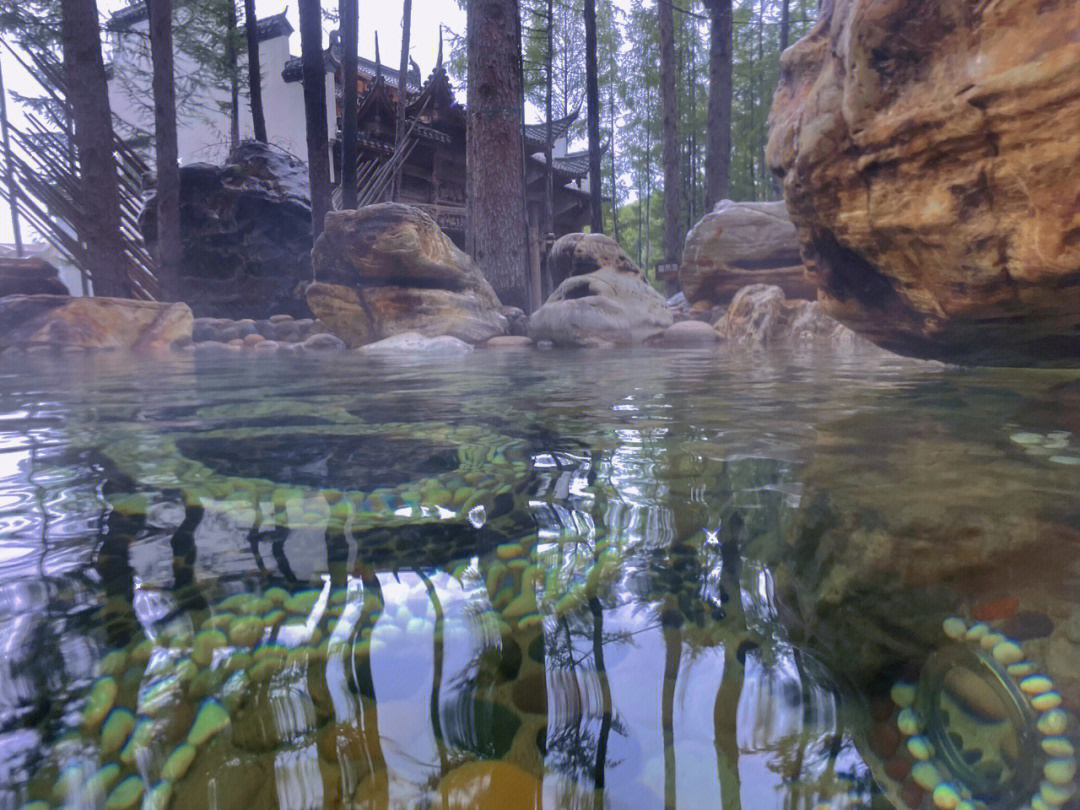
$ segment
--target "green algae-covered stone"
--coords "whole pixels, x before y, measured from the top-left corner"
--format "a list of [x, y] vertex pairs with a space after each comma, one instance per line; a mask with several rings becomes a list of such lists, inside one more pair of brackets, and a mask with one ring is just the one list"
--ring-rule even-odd
[[223, 678], [225, 673], [222, 669], [202, 669], [191, 681], [188, 688], [189, 697], [198, 699], [212, 694], [220, 683]]
[[41, 800], [34, 800], [23, 803], [17, 810], [51, 810], [51, 806], [47, 801]]
[[265, 597], [252, 597], [245, 605], [245, 610], [249, 615], [260, 616], [265, 614], [271, 610], [274, 606], [270, 599]]
[[288, 598], [284, 604], [284, 609], [289, 612], [294, 614], [307, 615], [312, 611], [318, 601], [320, 594], [320, 590], [310, 589], [301, 591]]
[[238, 593], [230, 596], [221, 601], [218, 606], [219, 610], [226, 611], [238, 612], [243, 611], [245, 604], [253, 597], [248, 593]]
[[279, 586], [273, 586], [264, 591], [264, 597], [269, 600], [274, 607], [279, 607], [283, 605], [290, 595], [288, 591]]
[[112, 676], [105, 676], [95, 682], [87, 696], [83, 712], [83, 728], [89, 732], [97, 731], [113, 707], [118, 693], [118, 684]]
[[141, 777], [133, 774], [121, 781], [110, 793], [106, 802], [106, 810], [130, 810], [141, 801], [145, 788]]
[[142, 806], [142, 810], [167, 810], [172, 794], [172, 783], [165, 779], [163, 779], [154, 784], [146, 794]]
[[145, 666], [154, 650], [154, 642], [150, 639], [143, 639], [131, 649], [129, 656], [130, 663], [134, 665], [140, 665]]
[[176, 746], [165, 761], [161, 773], [163, 779], [175, 781], [183, 777], [194, 760], [197, 752], [195, 745], [185, 742]]
[[208, 699], [202, 703], [187, 738], [188, 743], [196, 746], [200, 745], [229, 726], [230, 721], [229, 714], [219, 702], [213, 699]]
[[199, 669], [195, 662], [190, 659], [185, 658], [178, 663], [176, 667], [175, 674], [181, 683], [188, 684], [198, 673]]
[[195, 635], [191, 655], [192, 659], [199, 667], [208, 667], [213, 660], [215, 650], [225, 647], [228, 643], [228, 639], [225, 633], [219, 629], [210, 628], [201, 630]]
[[253, 660], [251, 653], [245, 650], [239, 650], [231, 653], [222, 666], [223, 670], [228, 673], [231, 673], [244, 670], [251, 666]]
[[102, 675], [116, 676], [120, 675], [126, 667], [128, 662], [128, 653], [124, 650], [116, 650], [109, 653], [102, 658], [99, 664], [100, 671]]
[[144, 750], [150, 746], [155, 736], [158, 726], [157, 720], [149, 718], [144, 718], [137, 721], [134, 729], [130, 735], [120, 754], [119, 758], [122, 763], [130, 767], [135, 765], [138, 752]]
[[262, 616], [242, 616], [233, 621], [229, 629], [228, 637], [230, 642], [238, 646], [249, 647], [254, 646], [262, 637], [265, 627]]
[[51, 793], [51, 798], [53, 802], [58, 804], [67, 802], [75, 791], [83, 782], [84, 769], [81, 765], [76, 764], [68, 766], [61, 770], [53, 786]]
[[517, 619], [531, 613], [535, 613], [538, 609], [535, 592], [531, 590], [528, 590], [514, 598], [506, 607], [502, 612], [505, 619]]
[[274, 608], [265, 613], [262, 618], [267, 627], [274, 627], [283, 622], [287, 615], [287, 614], [282, 608]]
[[121, 774], [121, 768], [115, 763], [106, 763], [97, 770], [86, 783], [85, 793], [90, 796], [106, 796]]
[[229, 627], [236, 617], [236, 614], [230, 611], [225, 611], [208, 617], [203, 626], [204, 630], [212, 629], [227, 632]]
[[253, 664], [253, 666], [247, 672], [252, 683], [260, 683], [265, 682], [284, 669], [285, 659], [271, 658], [267, 658]]
[[135, 726], [135, 717], [131, 711], [123, 707], [113, 708], [107, 717], [102, 727], [101, 735], [100, 752], [103, 756], [107, 757], [120, 750]]
[[267, 660], [271, 660], [283, 661], [287, 656], [287, 649], [277, 644], [272, 643], [269, 643], [258, 646], [253, 652], [252, 657], [253, 662], [258, 663]]

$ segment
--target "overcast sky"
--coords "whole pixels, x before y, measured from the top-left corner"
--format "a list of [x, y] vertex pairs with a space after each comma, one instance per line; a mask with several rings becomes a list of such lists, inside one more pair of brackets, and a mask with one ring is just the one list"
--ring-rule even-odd
[[[454, 0], [413, 0], [410, 55], [419, 64], [423, 79], [431, 71], [437, 57], [440, 22], [458, 34], [464, 34], [465, 13]], [[386, 65], [396, 68], [400, 61], [402, 4], [399, 0], [361, 2], [360, 7], [359, 30], [359, 54], [373, 59], [375, 33], [378, 33], [381, 58]], [[2, 65], [5, 88], [8, 92], [8, 115], [14, 121], [19, 121], [18, 105], [11, 102], [11, 89], [27, 95], [36, 94], [36, 89], [6, 49], [0, 48], [0, 61]], [[290, 42], [292, 54], [300, 54], [299, 29], [296, 0], [256, 0], [256, 15], [261, 18], [285, 11], [295, 31]], [[13, 240], [10, 212], [6, 203], [0, 202], [0, 242], [8, 243]], [[99, 12], [107, 15], [130, 4], [125, 0], [99, 0]], [[324, 0], [329, 8], [333, 0]]]

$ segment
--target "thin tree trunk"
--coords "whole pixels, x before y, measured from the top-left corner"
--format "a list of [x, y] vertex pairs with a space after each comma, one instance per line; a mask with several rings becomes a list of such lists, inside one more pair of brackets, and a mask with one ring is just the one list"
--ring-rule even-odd
[[316, 239], [323, 229], [325, 217], [330, 208], [330, 178], [328, 148], [327, 108], [322, 43], [322, 17], [320, 0], [298, 0], [300, 23], [303, 86], [305, 107], [307, 152], [313, 228], [312, 237]]
[[645, 241], [645, 256], [643, 268], [648, 274], [648, 265], [651, 261], [651, 204], [652, 182], [652, 166], [651, 162], [652, 154], [651, 127], [650, 113], [653, 108], [652, 95], [652, 89], [648, 88], [646, 95], [646, 133], [645, 163], [646, 175]]
[[521, 121], [521, 48], [518, 0], [470, 0], [467, 11], [468, 108], [467, 149], [467, 207], [469, 227], [469, 248], [482, 272], [494, 288], [502, 303], [530, 312], [525, 231], [523, 152]]
[[112, 151], [113, 135], [105, 74], [102, 57], [96, 0], [61, 0], [61, 28], [66, 92], [71, 106], [75, 132], [75, 143], [79, 158], [82, 220], [79, 234], [87, 249], [87, 270], [90, 274], [96, 295], [128, 297], [131, 293], [120, 227], [120, 202], [117, 171]]
[[179, 300], [177, 285], [182, 255], [180, 232], [180, 179], [178, 159], [173, 52], [172, 13], [172, 0], [147, 0], [149, 15], [149, 30], [153, 69], [152, 84], [154, 100], [154, 123], [157, 182], [156, 211], [157, 240], [155, 254], [156, 274], [161, 286], [161, 297], [165, 300]]
[[250, 105], [252, 116], [254, 137], [258, 142], [267, 143], [268, 139], [262, 102], [261, 87], [261, 74], [259, 54], [259, 44], [254, 0], [244, 0], [245, 18], [245, 27], [248, 55], [248, 73]]
[[6, 103], [6, 95], [3, 83], [2, 70], [0, 70], [0, 126], [2, 126], [2, 135], [10, 206], [14, 240], [16, 248], [16, 255], [21, 258], [23, 254], [23, 248], [18, 210], [18, 193], [11, 153]]
[[339, 174], [341, 184], [343, 209], [355, 209], [357, 202], [357, 66], [358, 32], [358, 0], [339, 0], [339, 13], [341, 25], [342, 70], [343, 80], [341, 167]]
[[710, 0], [709, 92], [707, 118], [706, 153], [705, 207], [709, 211], [728, 194], [731, 142], [732, 96], [732, 0]]
[[[397, 105], [397, 113], [395, 117], [395, 146], [399, 148], [405, 137], [405, 121], [406, 79], [408, 68], [408, 62], [411, 22], [412, 0], [403, 0], [402, 38]], [[401, 171], [402, 163], [399, 163], [395, 171], [393, 186], [393, 199], [398, 201], [401, 191]]]
[[779, 33], [780, 37], [780, 49], [782, 53], [788, 47], [790, 32], [790, 0], [781, 0], [781, 7]]
[[681, 201], [681, 181], [679, 167], [679, 146], [677, 122], [677, 101], [675, 83], [675, 61], [673, 19], [671, 0], [657, 0], [660, 49], [660, 86], [662, 121], [662, 140], [664, 187], [664, 263], [669, 264], [679, 264], [682, 241], [680, 223]]
[[228, 0], [226, 42], [226, 53], [229, 69], [230, 93], [230, 150], [235, 149], [239, 141], [239, 86], [238, 63], [238, 24], [236, 12], [235, 0]]
[[612, 238], [618, 241], [618, 198], [615, 134], [615, 120], [614, 89], [612, 86], [609, 96], [609, 144], [611, 164], [611, 188]]
[[597, 63], [596, 5], [594, 0], [584, 0], [584, 18], [586, 58], [585, 63], [586, 85], [587, 124], [589, 167], [590, 211], [590, 228], [593, 233], [603, 233], [602, 200], [602, 175], [600, 153], [599, 119], [600, 115]]
[[545, 129], [545, 189], [544, 212], [544, 234], [554, 233], [553, 188], [553, 155], [552, 132], [553, 98], [553, 32], [554, 25], [553, 10], [553, 0], [547, 0], [547, 35], [546, 50]]

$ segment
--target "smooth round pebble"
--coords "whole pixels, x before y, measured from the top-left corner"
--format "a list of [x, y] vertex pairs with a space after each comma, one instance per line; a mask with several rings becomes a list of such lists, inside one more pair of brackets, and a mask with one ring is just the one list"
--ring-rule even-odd
[[941, 777], [939, 771], [933, 763], [924, 761], [915, 763], [911, 770], [911, 777], [919, 786], [926, 790], [933, 790], [941, 783]]
[[918, 734], [922, 729], [922, 721], [918, 714], [909, 707], [902, 710], [899, 714], [897, 720], [897, 725], [901, 733], [909, 737]]
[[935, 806], [944, 810], [956, 810], [961, 800], [961, 797], [957, 790], [951, 783], [943, 782], [934, 788], [932, 796]]
[[908, 751], [916, 760], [925, 761], [929, 760], [934, 754], [934, 748], [927, 738], [920, 736], [913, 736], [908, 740], [907, 745]]
[[949, 617], [943, 621], [943, 630], [948, 637], [954, 640], [962, 640], [965, 636], [967, 632], [967, 627], [966, 623], [962, 618], [956, 617]]
[[1018, 663], [1024, 659], [1024, 654], [1020, 647], [1014, 642], [1007, 640], [994, 646], [992, 652], [994, 659], [999, 663], [1006, 666], [1013, 664]]
[[1054, 758], [1073, 757], [1075, 753], [1075, 749], [1072, 743], [1066, 737], [1045, 737], [1040, 744], [1045, 753]]
[[134, 774], [121, 781], [110, 793], [106, 802], [106, 810], [130, 810], [141, 801], [145, 788], [142, 778]]
[[916, 694], [916, 690], [914, 685], [903, 682], [897, 682], [892, 688], [890, 694], [892, 700], [894, 704], [901, 708], [909, 707], [913, 705]]
[[1048, 677], [1041, 675], [1033, 675], [1023, 679], [1019, 684], [1021, 691], [1028, 695], [1037, 695], [1051, 690], [1054, 686]]
[[1077, 766], [1076, 760], [1072, 758], [1061, 758], [1048, 761], [1044, 766], [1044, 774], [1047, 780], [1056, 785], [1064, 785], [1070, 783], [1076, 774]]
[[1031, 702], [1032, 707], [1038, 711], [1048, 711], [1060, 707], [1063, 701], [1061, 695], [1055, 691], [1049, 691], [1032, 697]]
[[1038, 731], [1045, 735], [1060, 735], [1065, 731], [1068, 725], [1068, 716], [1065, 711], [1058, 709], [1053, 709], [1040, 716], [1037, 722]]
[[1072, 783], [1060, 785], [1047, 781], [1041, 783], [1039, 794], [1046, 803], [1054, 807], [1059, 807], [1067, 802], [1076, 793], [1076, 785]]
[[989, 633], [989, 627], [985, 624], [979, 623], [971, 626], [967, 631], [965, 638], [970, 641], [980, 640]]

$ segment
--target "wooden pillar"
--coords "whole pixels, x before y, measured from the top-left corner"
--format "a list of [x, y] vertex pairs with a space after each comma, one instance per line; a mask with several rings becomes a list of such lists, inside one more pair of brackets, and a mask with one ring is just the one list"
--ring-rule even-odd
[[531, 312], [537, 310], [545, 301], [543, 294], [541, 275], [540, 212], [539, 208], [534, 204], [530, 204], [527, 209], [528, 231], [528, 255]]

